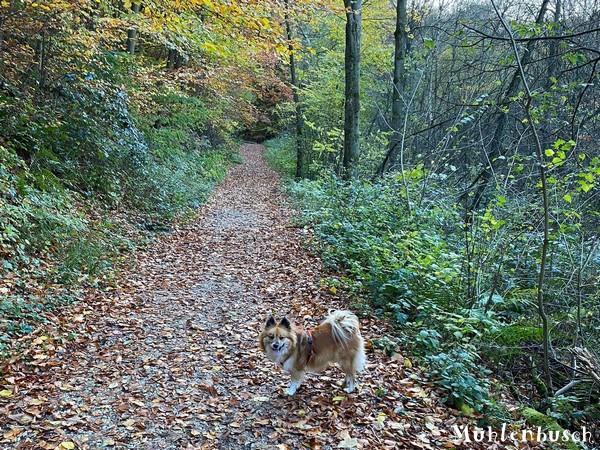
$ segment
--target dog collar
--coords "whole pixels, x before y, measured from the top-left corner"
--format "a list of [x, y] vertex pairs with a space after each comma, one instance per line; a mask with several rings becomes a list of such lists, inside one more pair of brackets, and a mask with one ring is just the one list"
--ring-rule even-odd
[[313, 339], [310, 330], [307, 330], [308, 349], [307, 354], [307, 363], [309, 362], [313, 355]]

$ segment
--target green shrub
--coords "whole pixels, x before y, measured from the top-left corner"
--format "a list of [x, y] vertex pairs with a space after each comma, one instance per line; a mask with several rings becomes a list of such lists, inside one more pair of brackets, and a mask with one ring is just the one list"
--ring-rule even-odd
[[325, 263], [334, 268], [342, 268], [372, 296], [375, 306], [386, 308], [392, 306], [394, 310], [412, 314], [422, 301], [432, 299], [449, 307], [457, 306], [455, 299], [459, 296], [461, 266], [458, 246], [451, 241], [443, 229], [448, 226], [455, 227], [457, 218], [452, 211], [429, 205], [410, 214], [406, 211], [401, 200], [401, 188], [395, 181], [388, 184], [372, 184], [362, 181], [346, 183], [333, 179], [313, 182], [305, 181], [292, 185], [291, 190], [299, 206], [304, 212], [304, 219], [312, 224], [319, 239], [317, 244], [322, 252]]
[[479, 357], [472, 349], [466, 349], [462, 346], [452, 347], [448, 353], [429, 354], [423, 358], [428, 367], [429, 374], [437, 385], [450, 394], [447, 398], [447, 402], [461, 410], [464, 404], [478, 411], [482, 411], [490, 405], [489, 391], [490, 383], [486, 377], [489, 373], [482, 369], [478, 363]]
[[264, 143], [266, 150], [264, 156], [271, 168], [288, 179], [294, 178], [296, 174], [296, 139], [290, 134], [282, 134]]

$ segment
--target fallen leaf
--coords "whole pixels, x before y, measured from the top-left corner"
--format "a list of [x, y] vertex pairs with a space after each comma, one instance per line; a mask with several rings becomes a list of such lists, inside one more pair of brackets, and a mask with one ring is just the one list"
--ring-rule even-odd
[[23, 428], [12, 428], [7, 432], [3, 434], [4, 439], [11, 440], [13, 440], [19, 435], [23, 432]]

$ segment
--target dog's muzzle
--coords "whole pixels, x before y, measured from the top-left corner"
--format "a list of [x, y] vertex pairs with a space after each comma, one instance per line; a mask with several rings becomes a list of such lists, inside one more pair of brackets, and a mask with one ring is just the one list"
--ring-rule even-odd
[[278, 343], [274, 343], [270, 345], [274, 351], [278, 351], [282, 349], [283, 348], [283, 344]]

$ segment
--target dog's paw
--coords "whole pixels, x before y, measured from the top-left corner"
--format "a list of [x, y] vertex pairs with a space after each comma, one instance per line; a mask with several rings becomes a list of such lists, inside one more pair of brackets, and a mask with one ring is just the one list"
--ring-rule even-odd
[[355, 385], [354, 381], [350, 380], [346, 380], [344, 384], [343, 391], [345, 391], [347, 393], [352, 393], [355, 389]]
[[287, 391], [287, 394], [290, 396], [294, 395], [296, 392], [300, 384], [301, 383], [296, 382], [292, 382], [289, 387]]
[[297, 387], [294, 387], [290, 386], [287, 390], [287, 395], [292, 396], [296, 393], [297, 389]]

